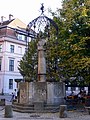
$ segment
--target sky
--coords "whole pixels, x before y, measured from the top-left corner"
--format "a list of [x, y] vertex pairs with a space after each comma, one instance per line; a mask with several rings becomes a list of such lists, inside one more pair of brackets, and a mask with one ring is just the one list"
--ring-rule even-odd
[[[44, 3], [45, 12], [43, 13], [47, 16], [50, 17], [50, 13], [48, 13], [48, 8], [51, 8], [53, 12], [56, 11], [57, 8], [61, 8], [61, 4], [62, 0], [0, 0], [0, 19], [2, 15], [3, 16], [5, 17], [4, 20], [8, 20], [9, 18], [9, 14], [12, 14], [13, 16], [13, 18], [18, 18], [23, 22], [26, 24], [27, 24], [40, 15], [41, 12], [40, 11], [41, 3]], [[0, 20], [1, 22], [1, 18]]]

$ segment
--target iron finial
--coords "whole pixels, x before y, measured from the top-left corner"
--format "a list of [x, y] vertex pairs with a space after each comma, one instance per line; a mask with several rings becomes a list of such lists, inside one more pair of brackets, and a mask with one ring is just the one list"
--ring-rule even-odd
[[42, 2], [41, 7], [40, 9], [42, 13], [41, 14], [45, 13], [44, 12], [44, 6]]

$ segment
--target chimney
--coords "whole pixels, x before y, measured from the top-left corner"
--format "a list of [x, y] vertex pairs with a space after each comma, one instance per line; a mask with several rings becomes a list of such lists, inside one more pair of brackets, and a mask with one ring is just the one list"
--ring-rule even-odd
[[11, 21], [11, 18], [14, 16], [11, 14], [9, 14], [9, 21]]
[[1, 17], [1, 24], [4, 22], [4, 18], [6, 17], [2, 16]]

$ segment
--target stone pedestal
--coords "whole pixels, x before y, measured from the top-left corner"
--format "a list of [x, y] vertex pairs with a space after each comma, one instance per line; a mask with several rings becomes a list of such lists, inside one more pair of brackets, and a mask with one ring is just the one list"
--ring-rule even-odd
[[33, 104], [35, 101], [35, 103], [38, 102], [36, 103], [42, 102], [46, 104], [58, 105], [63, 104], [64, 104], [65, 100], [64, 101], [65, 93], [65, 85], [63, 83], [57, 82], [32, 82], [34, 83], [30, 83], [29, 86], [29, 102]]

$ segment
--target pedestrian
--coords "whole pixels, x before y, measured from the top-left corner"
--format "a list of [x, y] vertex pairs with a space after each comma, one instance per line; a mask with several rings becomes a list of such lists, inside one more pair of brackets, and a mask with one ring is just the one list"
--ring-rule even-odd
[[15, 98], [15, 96], [13, 92], [12, 91], [12, 96], [10, 102], [12, 102]]
[[14, 94], [16, 100], [17, 98], [17, 91], [18, 90], [14, 89]]

